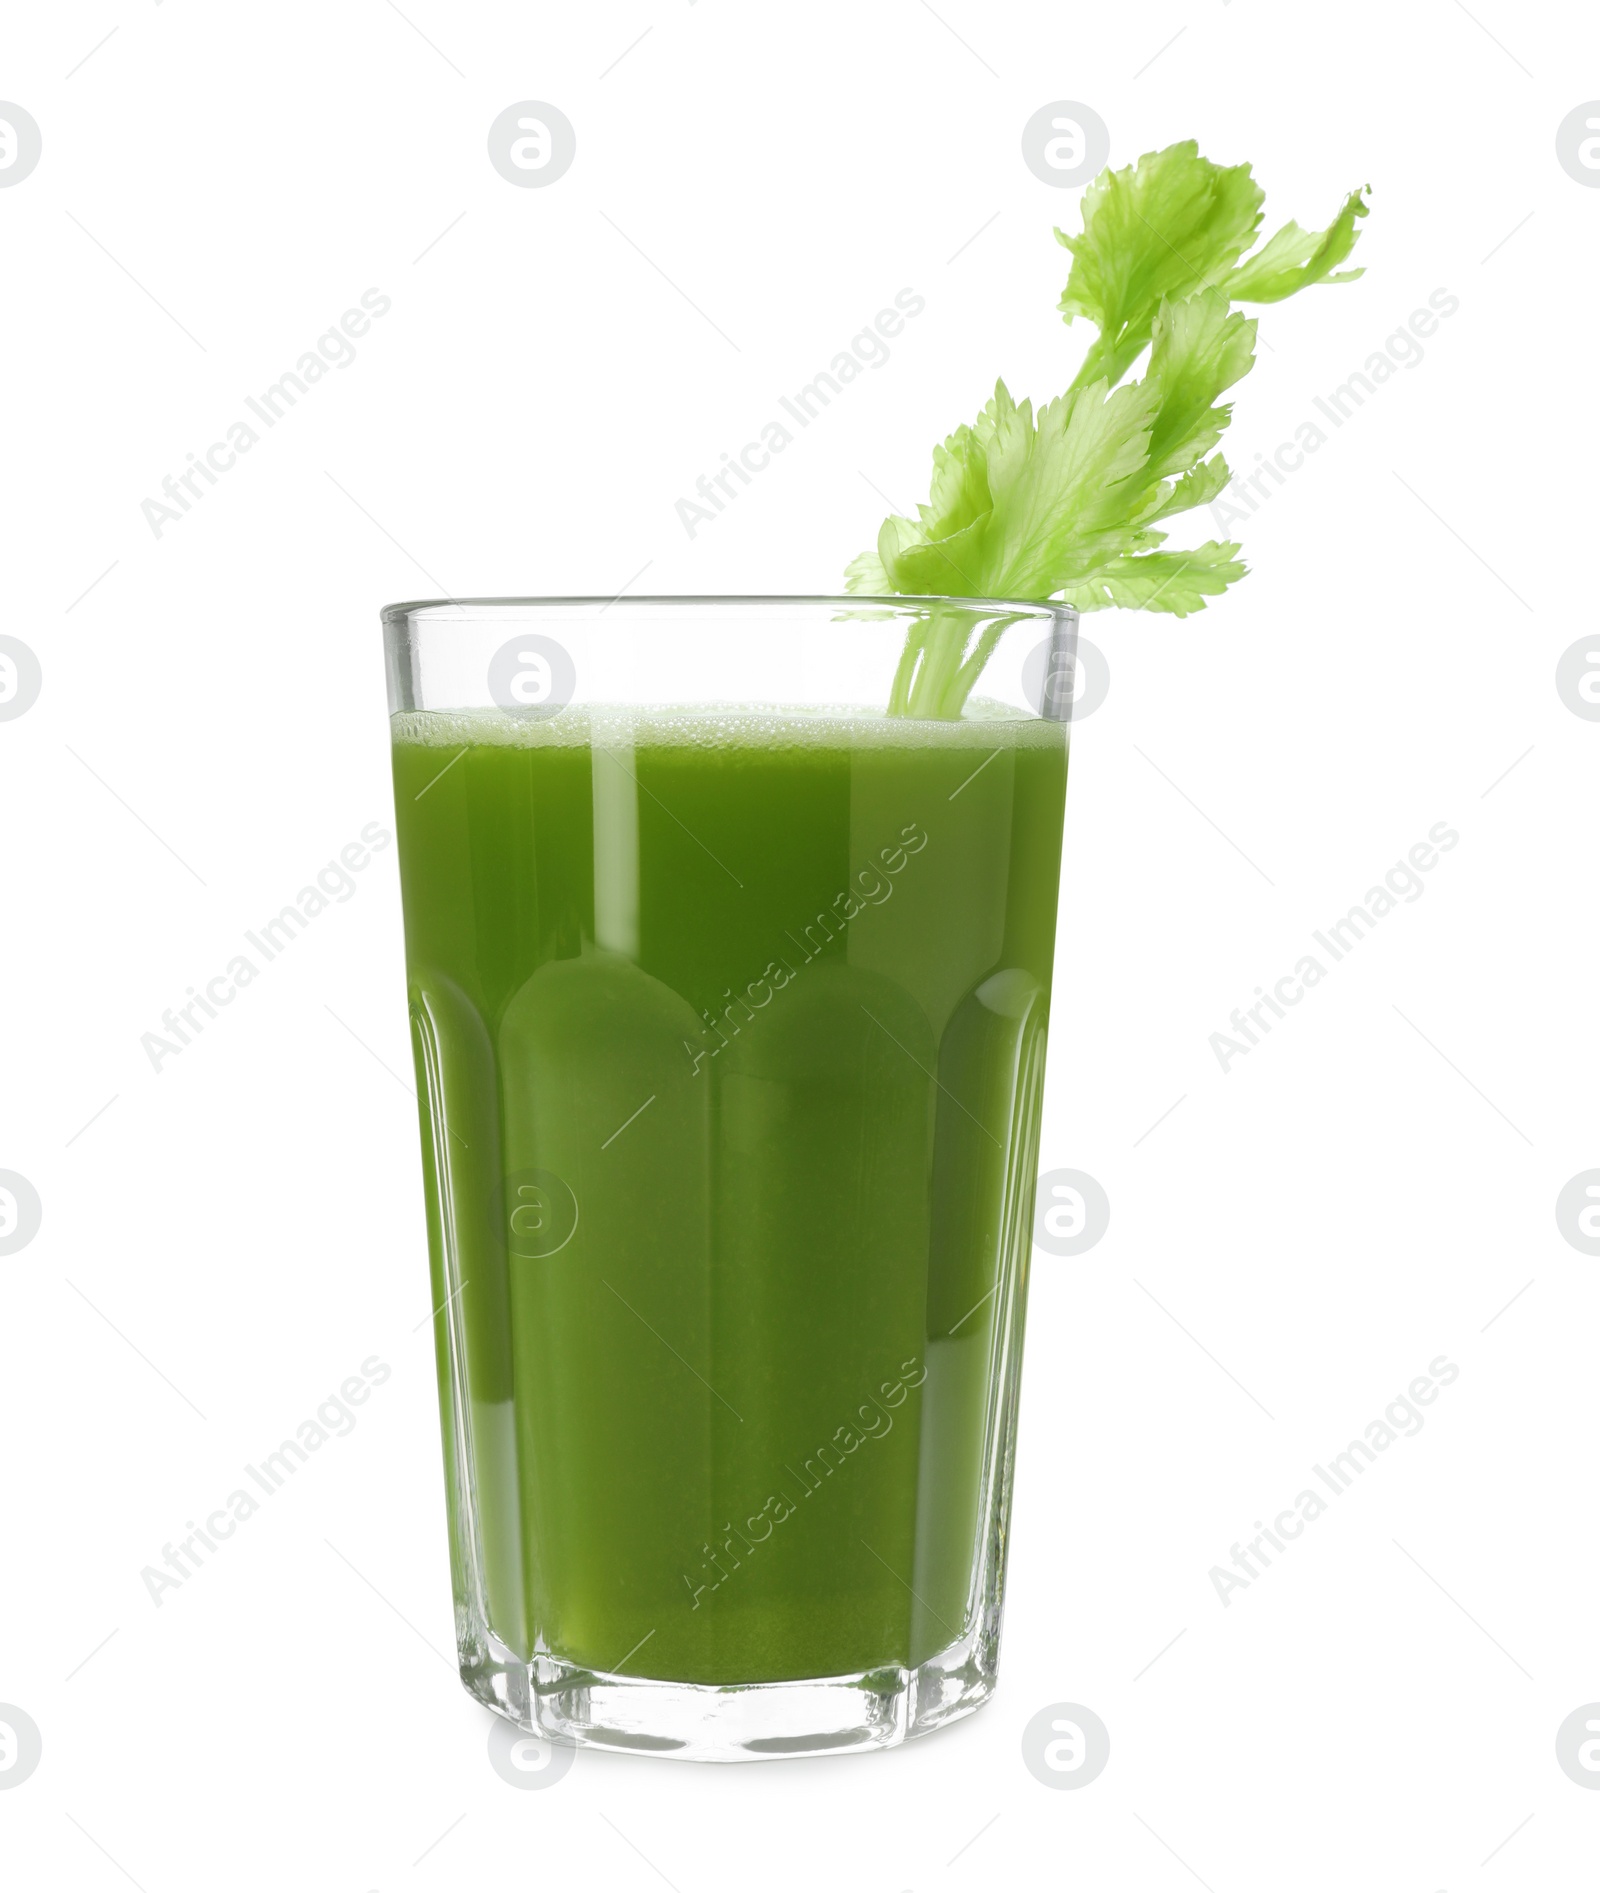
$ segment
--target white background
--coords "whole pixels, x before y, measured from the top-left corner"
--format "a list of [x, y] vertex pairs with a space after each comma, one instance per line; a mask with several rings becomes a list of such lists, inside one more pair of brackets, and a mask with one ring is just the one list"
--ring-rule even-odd
[[[39, 1189], [43, 1231], [0, 1265], [0, 1694], [43, 1730], [42, 1766], [0, 1801], [0, 1874], [17, 1889], [604, 1887], [1318, 1889], [1590, 1886], [1600, 1803], [1559, 1770], [1554, 1731], [1600, 1692], [1595, 1499], [1597, 1263], [1561, 1238], [1556, 1192], [1597, 1163], [1594, 802], [1600, 730], [1558, 699], [1556, 658], [1594, 628], [1595, 192], [1557, 166], [1556, 124], [1600, 89], [1600, 24], [1577, 5], [1161, 0], [1137, 8], [880, 0], [771, 9], [718, 0], [538, 9], [474, 0], [214, 8], [113, 0], [12, 12], [0, 87], [43, 126], [43, 162], [0, 200], [5, 393], [3, 618], [44, 666], [38, 705], [0, 730], [8, 912], [0, 1160]], [[393, 849], [194, 1045], [154, 1074], [139, 1040], [363, 828], [391, 821], [377, 607], [450, 592], [833, 590], [885, 510], [923, 495], [932, 442], [980, 406], [996, 374], [1039, 398], [1064, 388], [1088, 335], [1055, 315], [1078, 198], [1024, 168], [1021, 125], [1060, 97], [1095, 106], [1119, 164], [1181, 136], [1258, 168], [1269, 219], [1324, 223], [1352, 185], [1374, 185], [1361, 282], [1270, 309], [1228, 451], [1248, 468], [1442, 287], [1460, 311], [1242, 530], [1254, 575], [1204, 617], [1085, 621], [1112, 666], [1111, 696], [1075, 737], [1044, 1166], [1088, 1170], [1110, 1193], [1110, 1233], [1079, 1259], [1035, 1258], [1001, 1687], [978, 1717], [894, 1754], [721, 1771], [588, 1754], [544, 1793], [514, 1792], [487, 1765], [486, 1721], [455, 1680], [424, 1242]], [[139, 1573], [373, 1353], [394, 1372], [340, 1439], [158, 1610]], [[693, 541], [673, 506], [908, 285], [928, 306], [874, 370]], [[1442, 1353], [1461, 1377], [1277, 1565], [1224, 1608], [1207, 1574]], [[1266, 1041], [1223, 1074], [1207, 1040], [1441, 820], [1461, 843]], [[329, 377], [159, 539], [140, 509], [373, 286], [393, 307]], [[550, 189], [515, 190], [486, 161], [488, 123], [524, 98], [555, 102], [577, 127], [577, 163]], [[1042, 1787], [1021, 1763], [1023, 1725], [1055, 1702], [1088, 1704], [1111, 1729], [1110, 1766], [1077, 1793]]]

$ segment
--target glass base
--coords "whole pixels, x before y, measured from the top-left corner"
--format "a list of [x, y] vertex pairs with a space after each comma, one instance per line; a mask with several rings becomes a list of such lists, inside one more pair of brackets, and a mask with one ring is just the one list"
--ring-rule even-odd
[[584, 1669], [545, 1655], [527, 1664], [505, 1648], [481, 1648], [476, 1661], [463, 1661], [461, 1676], [469, 1693], [496, 1713], [555, 1744], [655, 1754], [677, 1760], [731, 1762], [848, 1753], [893, 1747], [976, 1711], [994, 1691], [998, 1621], [970, 1633], [914, 1668], [887, 1666], [857, 1674], [791, 1681], [717, 1686], [664, 1681]]

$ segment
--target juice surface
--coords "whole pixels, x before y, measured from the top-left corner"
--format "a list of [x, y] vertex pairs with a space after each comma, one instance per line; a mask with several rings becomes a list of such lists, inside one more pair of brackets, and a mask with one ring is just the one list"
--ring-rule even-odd
[[584, 1667], [699, 1683], [825, 1677], [923, 1661], [967, 1627], [976, 1552], [990, 1505], [1000, 1323], [1021, 1318], [1067, 767], [1061, 728], [976, 703], [959, 724], [821, 711], [568, 711], [544, 723], [484, 712], [396, 716], [394, 767], [408, 962], [440, 1344], [464, 1356], [464, 1398], [445, 1397], [446, 1441], [468, 1441], [475, 1489], [455, 1490], [458, 1593], [478, 1585], [494, 1633], [524, 1658], [543, 1651]]

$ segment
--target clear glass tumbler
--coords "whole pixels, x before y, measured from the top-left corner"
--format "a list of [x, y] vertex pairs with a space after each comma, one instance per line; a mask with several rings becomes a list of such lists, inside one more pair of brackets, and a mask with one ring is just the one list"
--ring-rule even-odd
[[1047, 605], [899, 598], [659, 598], [416, 602], [384, 611], [410, 1002], [418, 1080], [460, 1665], [469, 1692], [547, 1739], [705, 1759], [747, 1759], [890, 1746], [977, 1708], [995, 1680], [1062, 829], [1076, 614]]

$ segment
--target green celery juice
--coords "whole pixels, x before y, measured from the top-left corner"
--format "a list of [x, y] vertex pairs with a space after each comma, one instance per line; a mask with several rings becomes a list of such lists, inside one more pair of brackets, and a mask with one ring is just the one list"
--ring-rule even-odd
[[484, 712], [398, 714], [393, 755], [412, 1021], [416, 1049], [458, 1596], [519, 1658], [713, 1685], [828, 1677], [920, 1663], [974, 1629], [978, 1538], [988, 1532], [1010, 1459], [993, 1414], [1017, 1368], [1062, 837], [1067, 745], [1061, 727], [978, 701], [953, 723], [824, 710], [569, 710], [543, 722]]

